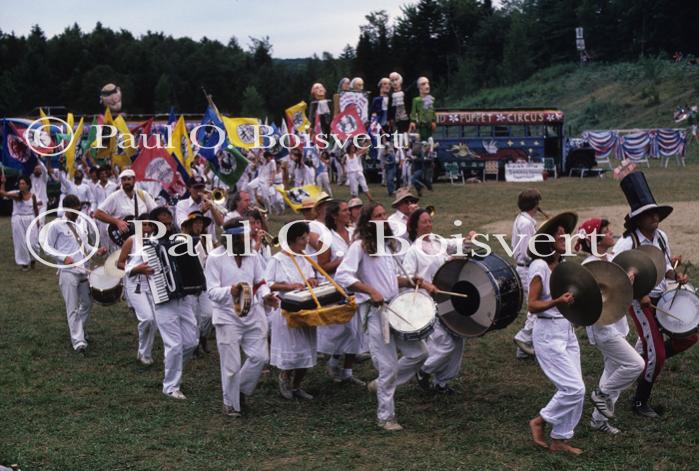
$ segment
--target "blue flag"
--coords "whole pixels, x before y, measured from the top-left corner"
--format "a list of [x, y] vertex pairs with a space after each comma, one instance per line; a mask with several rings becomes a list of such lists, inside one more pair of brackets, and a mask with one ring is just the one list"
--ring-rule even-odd
[[3, 134], [2, 161], [3, 165], [16, 170], [25, 175], [30, 175], [38, 162], [37, 158], [25, 141], [21, 131], [9, 120], [3, 119]]
[[[209, 105], [200, 124], [202, 126], [197, 130], [196, 139], [196, 143], [199, 147], [198, 153], [207, 159], [210, 163], [218, 168], [219, 164], [216, 154], [221, 148], [226, 149], [229, 145], [224, 124], [218, 116], [213, 108]], [[216, 145], [222, 140], [220, 146]]]

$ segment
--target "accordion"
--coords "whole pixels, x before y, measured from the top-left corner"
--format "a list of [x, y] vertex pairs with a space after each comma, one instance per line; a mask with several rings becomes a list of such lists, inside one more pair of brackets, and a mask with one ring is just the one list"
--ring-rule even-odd
[[183, 242], [178, 237], [173, 240], [160, 241], [144, 240], [144, 258], [146, 262], [154, 271], [153, 275], [147, 277], [152, 296], [155, 304], [160, 304], [189, 295], [198, 295], [207, 288], [203, 269], [198, 255], [190, 255], [186, 252], [181, 254], [171, 255], [168, 249]]
[[[291, 312], [295, 312], [307, 309], [313, 309], [317, 307], [309, 290], [307, 289], [300, 289], [288, 292], [282, 297], [281, 304], [281, 309]], [[331, 283], [322, 283], [312, 289], [321, 306], [325, 306], [339, 303], [344, 298]]]

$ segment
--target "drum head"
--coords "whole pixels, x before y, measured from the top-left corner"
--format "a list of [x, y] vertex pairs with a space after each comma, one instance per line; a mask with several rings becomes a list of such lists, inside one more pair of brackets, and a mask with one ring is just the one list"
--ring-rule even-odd
[[121, 278], [108, 274], [104, 266], [97, 268], [90, 273], [89, 278], [89, 283], [91, 288], [103, 291], [111, 289], [118, 285], [121, 281]]
[[109, 255], [104, 264], [105, 272], [109, 275], [116, 277], [122, 278], [124, 274], [124, 270], [122, 270], [117, 267], [117, 263], [119, 258], [120, 251], [118, 250]]
[[[699, 323], [699, 297], [694, 293], [688, 290], [682, 289], [675, 289], [664, 293], [658, 303], [659, 310], [656, 311], [656, 318], [663, 328], [671, 333], [680, 335], [690, 333], [698, 327]], [[673, 316], [670, 316], [660, 311], [665, 311]]]
[[421, 330], [429, 325], [435, 320], [436, 310], [435, 303], [429, 295], [422, 291], [409, 290], [401, 293], [397, 296], [389, 303], [389, 307], [400, 315], [400, 317], [390, 310], [385, 311], [388, 316], [390, 326], [397, 331], [405, 333], [416, 332]]

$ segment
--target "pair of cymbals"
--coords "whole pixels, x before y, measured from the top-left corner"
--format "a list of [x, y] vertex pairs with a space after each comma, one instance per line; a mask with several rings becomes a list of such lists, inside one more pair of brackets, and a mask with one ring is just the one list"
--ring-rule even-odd
[[564, 304], [557, 306], [562, 315], [573, 324], [587, 326], [594, 324], [599, 320], [603, 310], [603, 302], [602, 293], [592, 273], [583, 266], [573, 262], [564, 262], [558, 264], [551, 274], [550, 281], [550, 291], [553, 300], [568, 292], [572, 294], [574, 299], [571, 304]]
[[657, 247], [646, 245], [635, 249], [622, 252], [613, 258], [613, 262], [618, 265], [628, 273], [634, 273], [633, 292], [633, 299], [640, 299], [648, 294], [661, 282], [664, 277], [665, 271], [665, 266], [663, 253]]

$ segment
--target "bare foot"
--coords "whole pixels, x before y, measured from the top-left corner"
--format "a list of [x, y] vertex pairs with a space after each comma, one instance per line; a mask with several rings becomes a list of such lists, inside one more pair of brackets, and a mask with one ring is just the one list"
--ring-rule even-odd
[[544, 448], [549, 448], [549, 447], [545, 439], [544, 425], [545, 423], [544, 419], [540, 416], [538, 416], [533, 419], [529, 421], [529, 424], [534, 442], [537, 445]]
[[579, 455], [583, 453], [582, 449], [571, 446], [568, 441], [564, 440], [552, 439], [552, 442], [550, 446], [550, 451], [554, 452], [559, 451], [563, 451], [571, 453], [575, 455]]

